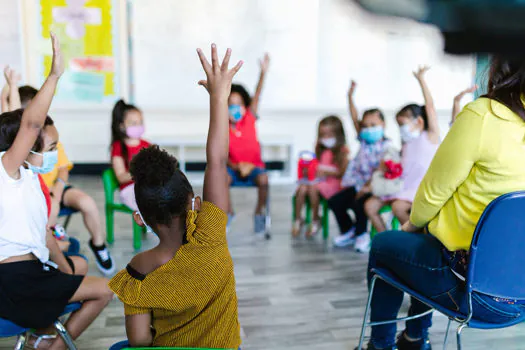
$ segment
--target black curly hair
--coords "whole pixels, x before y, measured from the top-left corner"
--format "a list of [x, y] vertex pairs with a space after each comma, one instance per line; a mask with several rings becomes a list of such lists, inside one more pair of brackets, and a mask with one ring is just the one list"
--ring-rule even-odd
[[251, 96], [245, 88], [245, 87], [239, 84], [232, 84], [231, 89], [231, 93], [236, 93], [240, 94], [241, 97], [246, 108], [249, 108], [251, 104], [252, 100]]
[[[0, 152], [4, 152], [8, 150], [12, 145], [17, 135], [20, 128], [23, 113], [24, 109], [18, 109], [13, 111], [7, 112], [0, 114]], [[43, 141], [42, 134], [42, 130], [38, 136], [32, 149], [32, 151], [37, 152], [41, 152], [44, 146]], [[43, 127], [47, 126], [54, 125], [54, 122], [51, 117], [47, 116], [44, 123]]]
[[188, 202], [193, 195], [193, 189], [184, 173], [178, 169], [178, 163], [177, 159], [158, 147], [156, 144], [140, 151], [133, 159], [130, 166], [130, 172], [135, 183], [135, 196], [137, 205], [144, 220], [155, 231], [159, 224], [168, 226], [172, 224], [172, 220], [177, 217], [184, 219], [182, 221], [184, 225]]

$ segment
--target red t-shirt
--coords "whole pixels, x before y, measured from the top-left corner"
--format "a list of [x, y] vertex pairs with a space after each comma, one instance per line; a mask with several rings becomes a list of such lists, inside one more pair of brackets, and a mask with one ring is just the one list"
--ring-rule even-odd
[[49, 218], [51, 211], [51, 197], [49, 188], [48, 188], [40, 174], [38, 174], [38, 178], [41, 186], [42, 191], [44, 195], [47, 207], [48, 218]]
[[[133, 157], [137, 154], [144, 148], [150, 147], [150, 143], [146, 141], [141, 139], [138, 145], [134, 146], [130, 146], [126, 145], [127, 151], [127, 157], [128, 155], [127, 164], [125, 161], [126, 170], [129, 171], [129, 165]], [[111, 158], [118, 156], [123, 157], [122, 149], [120, 141], [115, 141], [111, 147]], [[119, 187], [121, 190], [134, 182], [132, 181], [119, 185]]]
[[242, 119], [234, 125], [230, 125], [229, 163], [236, 164], [243, 162], [254, 164], [257, 167], [264, 168], [265, 166], [261, 156], [261, 147], [258, 139], [256, 127], [256, 118], [248, 107]]

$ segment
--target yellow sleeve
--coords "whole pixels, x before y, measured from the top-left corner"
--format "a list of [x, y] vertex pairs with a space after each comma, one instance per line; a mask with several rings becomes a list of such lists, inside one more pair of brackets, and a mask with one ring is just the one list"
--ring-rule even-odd
[[484, 121], [484, 117], [467, 106], [458, 116], [446, 137], [438, 149], [432, 162], [416, 194], [411, 211], [410, 222], [418, 227], [424, 227], [435, 217], [461, 184], [465, 181], [481, 154], [481, 143]]
[[151, 310], [150, 309], [138, 307], [127, 304], [124, 303], [124, 312], [125, 316], [138, 315], [143, 314], [147, 314], [151, 313]]
[[209, 244], [209, 245], [226, 243], [226, 229], [228, 217], [226, 213], [212, 203], [210, 202], [204, 201], [201, 206], [200, 210], [195, 217], [187, 219], [187, 228], [190, 232], [187, 236], [190, 241], [192, 239], [197, 241], [201, 244]]
[[73, 164], [68, 158], [64, 150], [63, 145], [59, 142], [57, 145], [58, 157], [58, 161], [56, 167], [59, 168], [67, 167], [69, 171], [73, 168]]

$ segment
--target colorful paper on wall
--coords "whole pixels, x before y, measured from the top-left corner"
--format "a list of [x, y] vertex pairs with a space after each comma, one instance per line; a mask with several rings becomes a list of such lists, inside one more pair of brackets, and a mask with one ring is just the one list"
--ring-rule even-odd
[[[57, 99], [67, 102], [103, 102], [107, 100], [113, 101], [118, 94], [118, 82], [115, 80], [117, 76], [115, 44], [115, 28], [113, 8], [113, 0], [39, 0], [41, 11], [42, 30], [41, 39], [49, 44], [49, 32], [54, 31], [60, 40], [61, 47], [66, 65], [66, 70], [57, 92]], [[46, 76], [50, 68], [52, 57], [48, 50], [42, 51], [43, 59], [43, 66], [42, 79]]]

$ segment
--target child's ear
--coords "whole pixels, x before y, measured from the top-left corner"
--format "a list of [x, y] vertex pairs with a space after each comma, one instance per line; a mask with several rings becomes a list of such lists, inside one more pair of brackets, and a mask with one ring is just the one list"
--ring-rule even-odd
[[202, 201], [200, 196], [196, 196], [198, 197], [195, 197], [195, 201], [194, 206], [195, 211], [200, 211], [201, 207]]
[[144, 227], [145, 225], [145, 224], [142, 219], [138, 212], [134, 212], [133, 214], [133, 218], [134, 220], [139, 226]]

